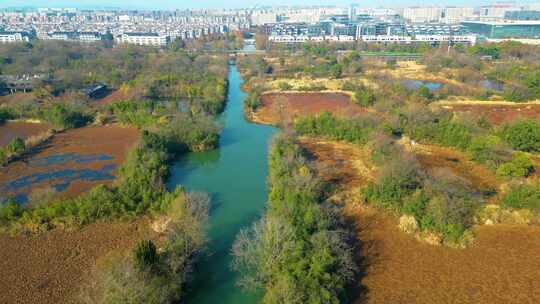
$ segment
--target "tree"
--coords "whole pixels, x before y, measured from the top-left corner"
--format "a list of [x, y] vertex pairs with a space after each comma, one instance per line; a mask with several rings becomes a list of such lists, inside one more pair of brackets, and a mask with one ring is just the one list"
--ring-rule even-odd
[[434, 95], [428, 87], [424, 85], [422, 85], [418, 90], [418, 95], [423, 98], [424, 98], [429, 101], [431, 101], [434, 97]]
[[514, 149], [527, 152], [540, 152], [540, 123], [532, 119], [528, 119], [517, 122], [511, 125], [504, 126], [502, 132], [502, 136], [504, 140], [511, 144]]
[[502, 164], [497, 170], [496, 172], [498, 176], [509, 177], [526, 177], [531, 174], [534, 170], [534, 166], [532, 162], [526, 154], [521, 152], [517, 152], [513, 157], [512, 161]]

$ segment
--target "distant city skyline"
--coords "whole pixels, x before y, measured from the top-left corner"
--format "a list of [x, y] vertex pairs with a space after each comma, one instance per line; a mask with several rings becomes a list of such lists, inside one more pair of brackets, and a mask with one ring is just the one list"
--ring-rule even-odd
[[[332, 5], [345, 6], [352, 3], [359, 4], [366, 7], [390, 7], [415, 6], [477, 6], [493, 4], [500, 2], [511, 2], [509, 1], [495, 1], [485, 0], [479, 1], [455, 0], [446, 0], [429, 2], [417, 0], [377, 0], [361, 1], [339, 0], [332, 1], [312, 0], [236, 0], [229, 2], [214, 0], [187, 1], [183, 0], [156, 0], [152, 1], [144, 0], [133, 0], [129, 1], [121, 0], [97, 0], [93, 1], [81, 0], [74, 1], [58, 0], [2, 0], [0, 4], [0, 8], [15, 7], [81, 8], [118, 7], [118, 8], [137, 9], [187, 9], [192, 8], [196, 9], [205, 8], [246, 8], [263, 5], [268, 6], [290, 5], [294, 6], [301, 5]], [[514, 1], [518, 5], [524, 5], [536, 3], [540, 3], [540, 0], [533, 0], [531, 1]]]

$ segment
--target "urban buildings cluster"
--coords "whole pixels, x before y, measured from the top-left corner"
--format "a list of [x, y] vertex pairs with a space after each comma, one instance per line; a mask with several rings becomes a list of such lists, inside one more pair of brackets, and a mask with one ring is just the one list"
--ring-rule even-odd
[[96, 10], [56, 9], [39, 9], [37, 10], [8, 10], [0, 11], [0, 42], [26, 41], [30, 39], [57, 40], [73, 40], [85, 42], [92, 42], [106, 38], [113, 38], [119, 43], [131, 43], [145, 45], [163, 45], [178, 38], [183, 39], [192, 39], [217, 33], [224, 33], [234, 30], [244, 30], [250, 27], [248, 12], [239, 10], [233, 11], [210, 10], [206, 11], [134, 11], [112, 10], [108, 11]]
[[521, 6], [511, 3], [499, 3], [490, 6], [474, 7], [410, 7], [391, 9], [368, 9], [354, 4], [346, 8], [315, 8], [287, 9], [282, 8], [262, 10], [253, 14], [251, 20], [254, 25], [263, 25], [270, 41], [278, 43], [300, 43], [308, 41], [358, 41], [384, 43], [407, 43], [426, 42], [435, 44], [444, 42], [474, 44], [480, 39], [494, 40], [507, 39], [540, 39], [540, 3]]
[[440, 43], [445, 42], [475, 44], [478, 39], [540, 39], [540, 3], [521, 6], [511, 3], [498, 3], [493, 5], [478, 7], [442, 7], [366, 8], [356, 4], [345, 7], [263, 7], [239, 10], [128, 11], [124, 10], [31, 9], [0, 9], [0, 43], [27, 41], [33, 39], [56, 40], [73, 40], [85, 42], [93, 42], [105, 39], [113, 39], [118, 43], [163, 46], [177, 39], [187, 40], [218, 33], [224, 33], [234, 30], [247, 30], [254, 27], [262, 28], [272, 43], [296, 43], [310, 41], [331, 41], [340, 42], [361, 41], [373, 43], [414, 43], [419, 42]]

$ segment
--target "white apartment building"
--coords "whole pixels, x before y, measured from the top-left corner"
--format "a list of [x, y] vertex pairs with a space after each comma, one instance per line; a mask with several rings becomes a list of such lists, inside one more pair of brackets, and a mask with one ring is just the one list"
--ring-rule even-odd
[[481, 20], [488, 19], [486, 20], [497, 19], [503, 19], [505, 16], [506, 12], [520, 10], [520, 8], [513, 5], [514, 4], [508, 3], [510, 4], [499, 4], [481, 7], [479, 12], [479, 16]]
[[413, 23], [419, 23], [440, 22], [442, 14], [442, 8], [436, 7], [408, 7], [403, 9], [402, 17]]
[[26, 34], [19, 32], [0, 32], [0, 43], [8, 43], [25, 42], [29, 42], [29, 38]]
[[448, 7], [443, 9], [443, 15], [441, 19], [441, 22], [448, 24], [457, 24], [464, 20], [470, 19], [470, 18], [474, 17], [474, 9], [471, 7]]
[[80, 32], [78, 36], [78, 39], [83, 42], [97, 42], [102, 40], [102, 38], [100, 34], [95, 32]]
[[257, 11], [252, 14], [251, 19], [252, 25], [257, 26], [261, 26], [267, 24], [271, 24], [277, 22], [277, 15], [275, 12], [271, 11]]
[[165, 35], [160, 35], [156, 33], [125, 33], [116, 37], [117, 43], [122, 43], [139, 45], [156, 46], [165, 46], [170, 42], [170, 37]]
[[427, 23], [434, 22], [439, 23], [456, 24], [466, 19], [470, 18], [474, 16], [474, 11], [473, 7], [409, 7], [403, 9], [401, 15], [407, 20], [412, 23]]
[[52, 33], [48, 33], [43, 36], [39, 37], [42, 39], [47, 40], [63, 40], [61, 41], [75, 40], [75, 37], [73, 32], [54, 32]]

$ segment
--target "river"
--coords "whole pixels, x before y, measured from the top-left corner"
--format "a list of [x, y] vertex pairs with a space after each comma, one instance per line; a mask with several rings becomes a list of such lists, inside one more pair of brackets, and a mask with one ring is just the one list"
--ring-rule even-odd
[[247, 294], [235, 285], [237, 276], [230, 268], [231, 257], [230, 250], [235, 237], [241, 228], [247, 227], [263, 213], [267, 198], [266, 180], [268, 171], [267, 160], [269, 142], [276, 129], [272, 127], [254, 124], [245, 120], [243, 106], [245, 95], [240, 88], [243, 81], [236, 66], [231, 65], [229, 69], [229, 83], [227, 107], [221, 117], [224, 127], [220, 139], [220, 148], [213, 151], [187, 154], [173, 166], [169, 183], [171, 188], [179, 184], [183, 186], [189, 191], [206, 191], [212, 195], [212, 207], [210, 212], [209, 229], [210, 242], [209, 247], [210, 256], [201, 262], [196, 274], [196, 279], [188, 296], [188, 303], [202, 304], [209, 303], [230, 304], [257, 303], [258, 295]]

